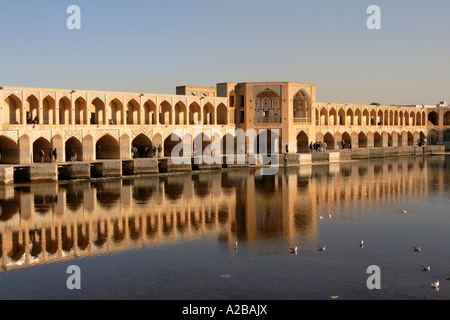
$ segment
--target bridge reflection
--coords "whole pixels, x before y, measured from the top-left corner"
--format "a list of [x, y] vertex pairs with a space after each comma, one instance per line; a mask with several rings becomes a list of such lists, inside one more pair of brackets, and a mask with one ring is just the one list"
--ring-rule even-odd
[[259, 171], [239, 170], [194, 174], [114, 180], [16, 186], [3, 186], [0, 190], [0, 232], [2, 269], [6, 270], [82, 257], [162, 244], [178, 241], [188, 241], [208, 236], [216, 236], [218, 241], [231, 244], [237, 239], [246, 240], [250, 246], [260, 239], [278, 237], [314, 242], [316, 238], [318, 215], [334, 214], [339, 218], [357, 218], [369, 212], [389, 212], [389, 208], [398, 201], [427, 198], [429, 184], [442, 186], [450, 180], [448, 175], [449, 161], [443, 156], [419, 158], [388, 159], [283, 169], [275, 176], [262, 176]]

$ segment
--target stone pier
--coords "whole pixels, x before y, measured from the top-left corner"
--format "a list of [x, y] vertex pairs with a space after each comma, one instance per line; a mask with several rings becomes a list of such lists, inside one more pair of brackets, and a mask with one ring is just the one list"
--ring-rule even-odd
[[134, 159], [130, 161], [124, 161], [122, 168], [124, 175], [142, 175], [155, 174], [159, 173], [158, 163], [158, 159], [154, 158], [144, 158], [140, 159]]
[[0, 167], [0, 185], [4, 185], [13, 183], [14, 181], [14, 168], [12, 167]]
[[91, 163], [91, 177], [93, 178], [97, 178], [101, 177], [105, 178], [112, 177], [121, 177], [122, 175], [122, 161], [120, 160], [107, 160], [103, 162], [97, 162]]
[[180, 157], [175, 159], [169, 158], [165, 158], [159, 159], [158, 163], [159, 173], [168, 173], [187, 172], [191, 172], [192, 170], [192, 165], [191, 158], [189, 157]]
[[30, 166], [29, 171], [29, 176], [30, 182], [54, 182], [58, 181], [58, 168], [56, 164], [34, 164]]

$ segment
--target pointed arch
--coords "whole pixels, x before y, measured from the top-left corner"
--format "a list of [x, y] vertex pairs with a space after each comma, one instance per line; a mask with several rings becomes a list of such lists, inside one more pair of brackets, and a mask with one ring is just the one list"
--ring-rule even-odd
[[320, 119], [320, 125], [326, 125], [324, 126], [328, 125], [328, 112], [324, 106], [320, 111], [320, 115], [319, 113]]
[[303, 131], [300, 131], [296, 138], [297, 142], [297, 153], [309, 153], [309, 139], [307, 134], [302, 130]]
[[105, 104], [102, 100], [97, 97], [91, 102], [90, 111], [90, 124], [97, 124], [101, 125], [106, 123], [106, 115]]
[[222, 103], [220, 103], [217, 108], [217, 124], [220, 125], [227, 125], [228, 123], [228, 111], [226, 106]]
[[159, 123], [163, 125], [171, 125], [172, 123], [172, 109], [170, 103], [165, 100], [160, 104], [159, 111]]
[[7, 107], [4, 111], [4, 119], [9, 119], [9, 124], [22, 124], [22, 100], [14, 94], [10, 94], [4, 101], [5, 101]]
[[334, 150], [335, 148], [335, 140], [332, 134], [328, 132], [324, 135], [323, 140], [326, 144], [327, 146], [327, 150]]
[[367, 148], [368, 146], [368, 140], [367, 136], [364, 132], [360, 132], [358, 135], [358, 148]]
[[450, 126], [450, 111], [448, 111], [444, 113], [443, 121], [443, 125], [446, 126]]
[[354, 115], [353, 110], [349, 108], [346, 113], [346, 123], [349, 125], [353, 126], [354, 124]]
[[88, 119], [87, 114], [87, 104], [86, 100], [82, 97], [78, 97], [75, 101], [75, 124], [87, 124]]
[[376, 125], [378, 125], [382, 126], [384, 123], [383, 111], [381, 110], [379, 110], [377, 114], [376, 123]]
[[5, 136], [1, 135], [3, 136], [0, 136], [0, 164], [19, 164], [20, 162], [20, 149], [18, 143]]
[[338, 125], [345, 126], [346, 124], [346, 116], [345, 112], [343, 108], [340, 108], [338, 111]]
[[300, 121], [303, 122], [309, 122], [311, 118], [311, 108], [312, 104], [310, 95], [304, 89], [300, 89], [294, 96], [293, 101], [293, 110], [294, 118], [301, 119]]
[[206, 125], [214, 125], [215, 114], [213, 105], [211, 103], [207, 102], [203, 107], [203, 124]]
[[133, 139], [132, 143], [132, 147], [136, 147], [138, 153], [134, 156], [137, 158], [149, 158], [153, 157], [152, 147], [153, 147], [152, 141], [149, 137], [142, 133], [141, 133]]
[[422, 123], [421, 112], [417, 112], [416, 115], [416, 126], [420, 126], [424, 125]]
[[331, 108], [329, 112], [329, 124], [332, 125], [337, 125], [337, 113], [335, 108]]
[[41, 153], [42, 150], [43, 154], [43, 162], [50, 162], [50, 158], [49, 154], [52, 149], [52, 146], [50, 142], [46, 139], [42, 137], [40, 137], [33, 142], [33, 161], [34, 163], [38, 163], [42, 162]]
[[341, 142], [342, 148], [345, 149], [350, 148], [351, 144], [351, 136], [348, 132], [344, 132], [343, 134], [342, 132]]
[[135, 99], [131, 99], [127, 104], [126, 113], [126, 123], [130, 125], [136, 124], [140, 124], [140, 105]]
[[83, 149], [81, 141], [77, 138], [73, 136], [66, 140], [65, 145], [65, 161], [82, 161], [83, 159]]
[[182, 101], [178, 101], [175, 106], [175, 125], [186, 125], [187, 123], [187, 110], [186, 106]]
[[202, 118], [201, 115], [201, 113], [202, 115], [200, 106], [197, 102], [193, 101], [189, 106], [189, 123], [190, 125], [194, 125], [197, 122], [201, 122]]
[[71, 102], [68, 98], [64, 96], [59, 101], [59, 113], [58, 118], [59, 116], [59, 124], [62, 125], [68, 124], [72, 124], [71, 113]]
[[377, 121], [376, 120], [377, 118], [377, 114], [375, 110], [373, 108], [370, 112], [370, 117], [369, 115], [370, 121], [370, 125], [374, 126], [377, 125]]
[[109, 102], [108, 115], [107, 114], [108, 120], [109, 118], [108, 123], [113, 125], [116, 124], [124, 124], [124, 120], [123, 111], [124, 113], [123, 107], [123, 103], [118, 98], [114, 98]]
[[362, 114], [361, 109], [357, 108], [355, 111], [355, 124], [359, 126], [361, 126], [363, 122], [362, 121]]
[[373, 140], [374, 138], [374, 146], [375, 148], [379, 148], [383, 147], [382, 135], [378, 132], [375, 132], [374, 135]]
[[182, 138], [178, 135], [175, 133], [173, 133], [168, 135], [164, 141], [164, 148], [163, 153], [164, 151], [164, 157], [181, 157], [183, 156], [182, 152], [183, 150], [181, 149], [179, 154], [174, 154], [173, 150], [178, 144], [182, 142]]
[[261, 123], [266, 122], [277, 123], [281, 122], [281, 114], [280, 110], [281, 106], [281, 97], [274, 91], [268, 88], [266, 88], [258, 94], [255, 98], [255, 123]]
[[37, 97], [35, 95], [31, 94], [26, 99], [26, 115], [27, 113], [26, 120], [27, 124], [32, 124], [33, 120], [38, 119], [39, 115], [39, 101]]
[[362, 119], [362, 123], [367, 126], [371, 125], [370, 124], [370, 118], [369, 111], [366, 109], [363, 110]]
[[96, 159], [120, 159], [120, 148], [119, 143], [115, 138], [108, 134], [104, 134], [101, 138], [97, 140], [96, 145]]
[[42, 123], [52, 125], [56, 123], [56, 110], [55, 99], [49, 95], [48, 95], [43, 99], [42, 103], [43, 113], [43, 119]]
[[144, 124], [149, 124], [156, 125], [157, 123], [158, 116], [156, 105], [151, 99], [148, 99], [144, 104]]

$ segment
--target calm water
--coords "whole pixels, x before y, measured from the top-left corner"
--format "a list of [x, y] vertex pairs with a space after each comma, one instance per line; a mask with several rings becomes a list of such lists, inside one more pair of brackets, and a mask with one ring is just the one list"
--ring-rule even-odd
[[[434, 156], [423, 158], [387, 159], [321, 166], [281, 169], [276, 176], [262, 176], [258, 170], [239, 170], [130, 179], [1, 187], [0, 192], [0, 216], [1, 250], [0, 299], [217, 299], [255, 299], [272, 300], [329, 299], [332, 295], [344, 299], [450, 299], [450, 293], [450, 226], [450, 157]], [[67, 290], [67, 268], [72, 264], [81, 268], [81, 290]], [[366, 285], [369, 265], [378, 265], [381, 270], [381, 290], [369, 290]], [[440, 291], [431, 290], [430, 283], [440, 280]], [[289, 247], [298, 246], [298, 255], [289, 253]], [[431, 265], [431, 272], [422, 272], [422, 265]], [[326, 252], [317, 251], [317, 246], [326, 246]], [[413, 252], [413, 246], [422, 248], [421, 253]]]

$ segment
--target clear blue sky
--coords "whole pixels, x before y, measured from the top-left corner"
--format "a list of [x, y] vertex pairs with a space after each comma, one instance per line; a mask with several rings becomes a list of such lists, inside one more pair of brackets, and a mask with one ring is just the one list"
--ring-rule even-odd
[[[164, 93], [174, 94], [177, 85], [215, 86], [219, 82], [288, 81], [316, 83], [318, 101], [329, 102], [368, 103], [376, 101], [385, 104], [435, 104], [442, 100], [450, 101], [450, 0], [398, 0], [392, 1], [338, 0], [220, 0], [129, 0], [125, 1], [109, 0], [51, 0], [1, 1], [0, 12], [1, 42], [0, 85], [36, 87]], [[381, 30], [370, 30], [366, 28], [367, 7], [373, 3], [381, 7]], [[74, 4], [81, 8], [81, 30], [70, 30], [66, 28], [67, 7]]]

